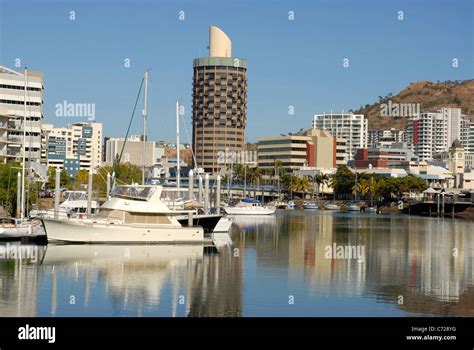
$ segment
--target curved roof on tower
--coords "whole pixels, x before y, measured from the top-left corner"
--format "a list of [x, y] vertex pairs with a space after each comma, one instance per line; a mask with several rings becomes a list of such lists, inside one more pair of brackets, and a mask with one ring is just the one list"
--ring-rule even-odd
[[225, 32], [224, 32], [219, 28], [215, 26], [210, 26], [209, 33], [209, 57], [232, 57], [232, 43], [230, 39]]
[[455, 139], [452, 144], [452, 147], [455, 148], [462, 148], [461, 142], [457, 139]]

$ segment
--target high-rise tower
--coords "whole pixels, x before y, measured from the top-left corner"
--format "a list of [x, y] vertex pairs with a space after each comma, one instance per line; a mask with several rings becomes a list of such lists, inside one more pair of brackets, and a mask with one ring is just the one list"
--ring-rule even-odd
[[211, 25], [209, 39], [209, 57], [194, 59], [193, 95], [193, 149], [195, 153], [197, 167], [205, 169], [206, 172], [216, 172], [225, 165], [223, 153], [238, 152], [243, 151], [245, 143], [245, 134], [247, 99], [247, 63], [245, 59], [232, 57], [232, 43], [228, 36], [221, 30]]

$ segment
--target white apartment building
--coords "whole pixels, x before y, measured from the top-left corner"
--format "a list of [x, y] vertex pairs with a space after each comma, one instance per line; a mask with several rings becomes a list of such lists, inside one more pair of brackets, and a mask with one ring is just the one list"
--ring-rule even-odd
[[392, 147], [392, 145], [396, 143], [400, 143], [404, 142], [405, 135], [405, 131], [396, 129], [394, 127], [390, 129], [374, 130], [368, 130], [368, 139], [367, 143], [369, 148], [388, 148]]
[[59, 127], [55, 128], [52, 124], [43, 124], [42, 133], [42, 143], [43, 147], [42, 154], [42, 162], [48, 166], [58, 167], [65, 171], [72, 177], [80, 170], [88, 170], [92, 167], [94, 169], [102, 164], [102, 124], [94, 122], [83, 122], [71, 124], [67, 127]]
[[474, 154], [474, 124], [469, 124], [469, 127], [466, 126], [467, 123], [465, 123], [465, 127], [462, 129], [464, 130], [462, 140], [461, 142], [466, 151], [466, 152]]
[[410, 118], [407, 125], [406, 134], [406, 139], [408, 146], [421, 161], [432, 161], [434, 154], [447, 151], [448, 147], [457, 139], [460, 140], [461, 144], [466, 145], [469, 141], [468, 134], [469, 122], [466, 116], [462, 115], [460, 108], [444, 108], [436, 112], [424, 112], [417, 116]]
[[350, 159], [353, 159], [355, 153], [358, 148], [367, 148], [368, 142], [368, 122], [364, 115], [349, 113], [342, 113], [336, 114], [332, 113], [326, 114], [315, 114], [313, 117], [312, 128], [315, 129], [327, 130], [332, 136], [336, 136], [338, 138], [345, 138], [347, 141], [347, 147]]
[[[28, 163], [39, 163], [41, 158], [41, 127], [43, 116], [43, 95], [44, 91], [43, 80], [43, 74], [38, 71], [28, 71], [25, 78], [24, 71], [20, 72], [9, 69], [0, 65], [0, 161], [5, 162], [12, 160], [22, 161], [23, 155], [23, 149], [25, 149], [25, 158]], [[24, 122], [25, 110], [24, 104], [26, 95], [26, 141], [23, 147]], [[25, 84], [27, 88], [25, 94]]]

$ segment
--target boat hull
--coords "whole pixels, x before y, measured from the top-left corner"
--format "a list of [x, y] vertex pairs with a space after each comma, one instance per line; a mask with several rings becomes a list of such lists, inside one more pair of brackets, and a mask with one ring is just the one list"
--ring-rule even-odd
[[327, 205], [326, 206], [325, 204], [324, 209], [329, 210], [339, 210], [340, 208], [339, 206], [331, 204]]
[[347, 211], [359, 212], [360, 211], [360, 207], [356, 206], [348, 206], [347, 209]]
[[310, 204], [306, 204], [302, 206], [304, 207], [302, 208], [307, 209], [315, 210], [319, 209], [319, 206], [318, 205]]
[[145, 225], [130, 225], [93, 222], [89, 220], [57, 220], [44, 218], [43, 223], [45, 228], [48, 241], [53, 242], [86, 243], [160, 243], [187, 242], [205, 242], [203, 227], [169, 227]]
[[250, 208], [240, 207], [226, 207], [224, 208], [227, 214], [232, 215], [270, 215], [274, 214], [276, 209], [274, 208], [270, 208], [258, 207], [258, 209], [254, 207], [255, 208], [249, 207]]

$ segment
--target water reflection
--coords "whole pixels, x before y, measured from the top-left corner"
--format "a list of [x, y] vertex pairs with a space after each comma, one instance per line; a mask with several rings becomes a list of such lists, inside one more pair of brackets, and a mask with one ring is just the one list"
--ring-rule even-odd
[[4, 317], [24, 316], [27, 317], [37, 315], [37, 301], [36, 296], [38, 292], [38, 283], [41, 272], [38, 268], [38, 263], [44, 255], [45, 247], [33, 245], [22, 245], [16, 242], [8, 242], [0, 245], [0, 315]]
[[[286, 267], [289, 275], [303, 271], [303, 279], [307, 294], [333, 298], [338, 295], [367, 298], [373, 298], [378, 302], [393, 304], [403, 312], [420, 314], [453, 315], [474, 315], [473, 285], [474, 279], [473, 263], [474, 253], [473, 222], [458, 220], [397, 216], [356, 215], [349, 213], [312, 213], [296, 211], [278, 215], [273, 222], [258, 223], [252, 227], [255, 219], [239, 218], [235, 221], [244, 235], [235, 236], [246, 241], [245, 247], [256, 247], [257, 254], [256, 267]], [[363, 246], [365, 254], [364, 259], [339, 259], [325, 256], [327, 246]], [[338, 315], [354, 315], [349, 311], [339, 310]], [[399, 304], [399, 296], [403, 297], [403, 303]]]
[[[40, 246], [0, 243], [0, 315], [7, 316], [352, 316], [455, 315], [474, 316], [474, 253], [473, 222], [457, 220], [400, 216], [366, 215], [299, 211], [295, 210], [264, 217], [236, 217], [232, 232], [232, 245], [223, 245], [218, 252], [201, 245], [142, 245], [138, 246], [102, 245], [58, 245]], [[363, 247], [363, 258], [343, 258], [327, 253], [329, 247]], [[294, 297], [295, 304], [288, 303], [288, 296]]]

